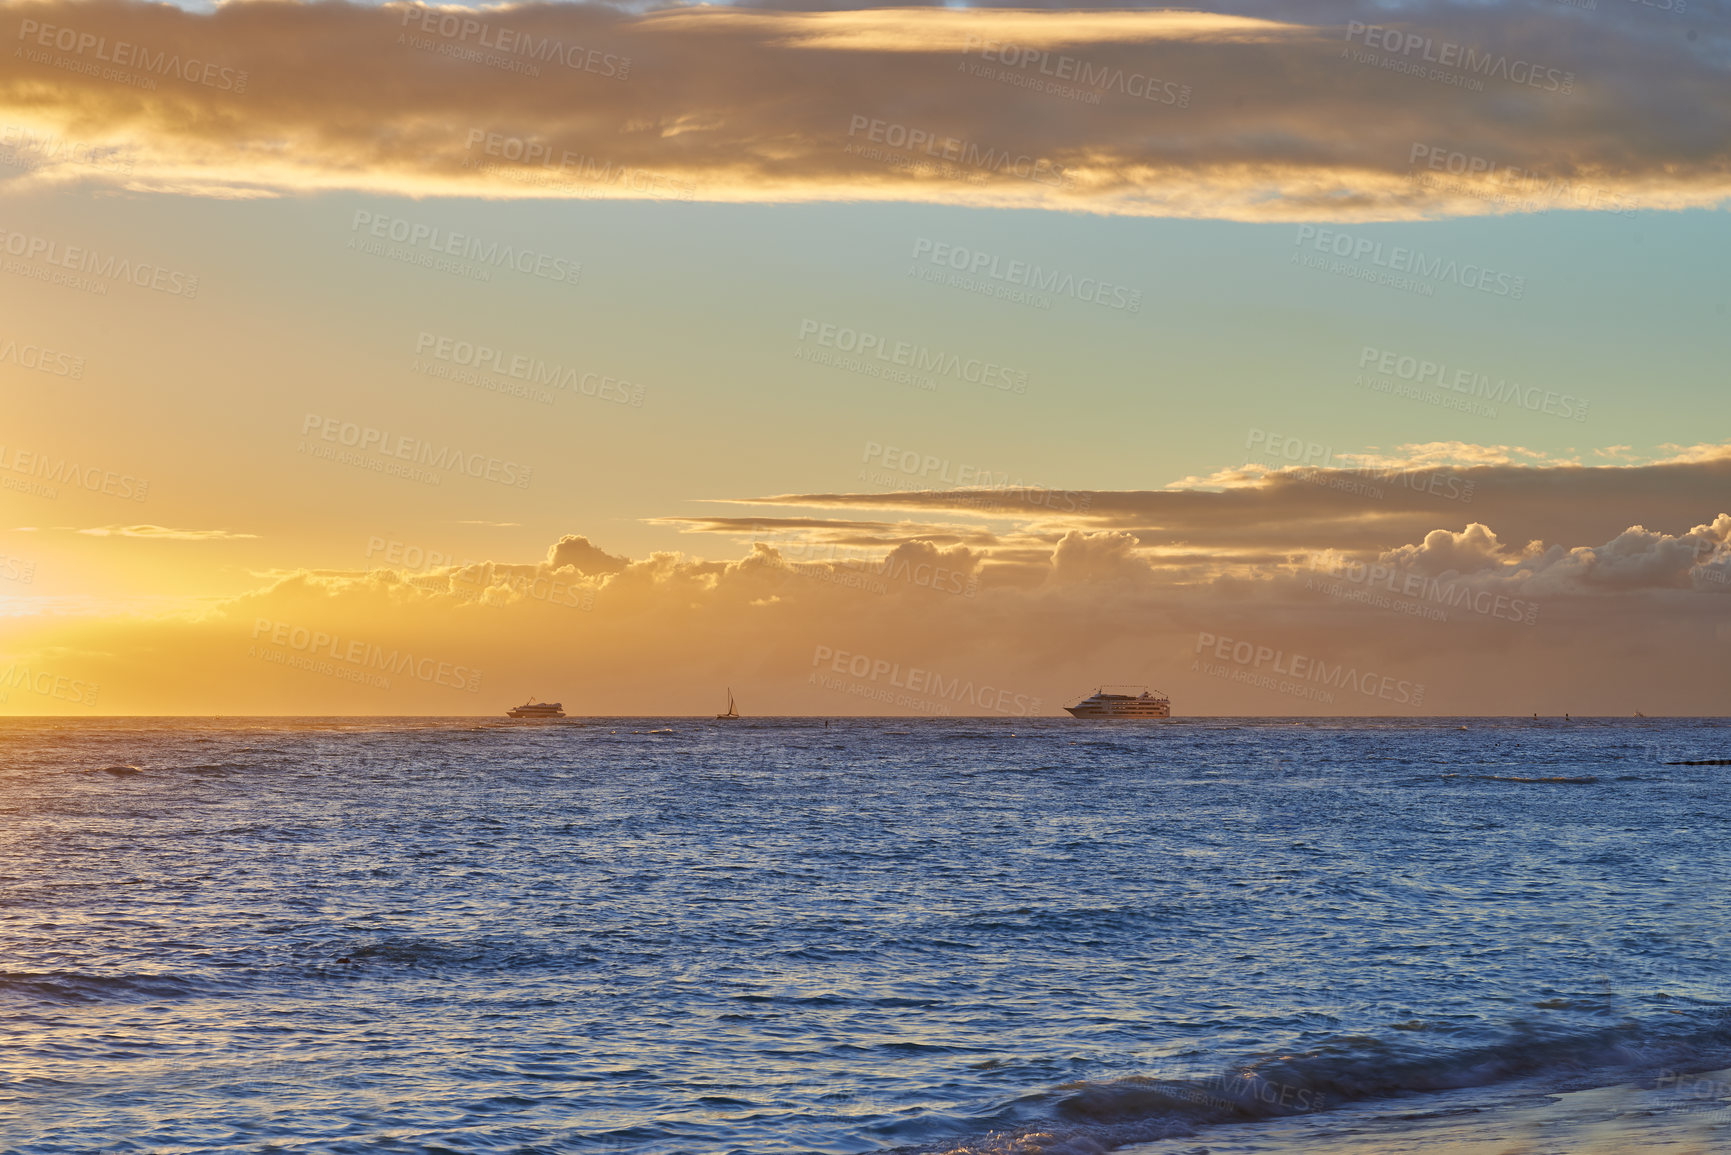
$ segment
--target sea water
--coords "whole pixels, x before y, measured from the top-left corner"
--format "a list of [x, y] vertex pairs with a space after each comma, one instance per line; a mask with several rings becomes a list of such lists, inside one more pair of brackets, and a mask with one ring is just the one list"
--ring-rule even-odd
[[1658, 1114], [1700, 1151], [1731, 1150], [1731, 969], [1731, 765], [1686, 765], [1731, 757], [1731, 725], [1719, 720], [1184, 720], [1150, 724], [1018, 719], [599, 719], [576, 725], [454, 719], [154, 720], [9, 720], [0, 731], [0, 1148], [16, 1152], [363, 1151], [739, 1153], [1410, 1150], [1526, 1134], [1528, 1150], [1574, 1150], [1557, 1126]]

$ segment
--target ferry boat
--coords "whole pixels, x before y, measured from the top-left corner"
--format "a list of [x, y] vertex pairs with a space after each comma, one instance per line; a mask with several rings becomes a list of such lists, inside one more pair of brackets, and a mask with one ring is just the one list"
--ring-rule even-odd
[[[1151, 693], [1147, 687], [1100, 687], [1091, 695], [1063, 708], [1076, 718], [1101, 718], [1164, 719], [1170, 717], [1170, 701], [1165, 695]], [[1140, 694], [1107, 692], [1110, 689], [1141, 689]]]
[[551, 703], [537, 702], [531, 697], [527, 703], [509, 710], [507, 716], [513, 718], [561, 718], [565, 716], [561, 703]]

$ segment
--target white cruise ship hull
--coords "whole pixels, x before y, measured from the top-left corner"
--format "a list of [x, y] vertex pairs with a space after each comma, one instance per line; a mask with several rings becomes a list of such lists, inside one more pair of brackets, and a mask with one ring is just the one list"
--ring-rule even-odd
[[1142, 705], [1134, 705], [1122, 707], [1110, 706], [1086, 706], [1064, 707], [1068, 713], [1077, 718], [1147, 718], [1162, 719], [1171, 717], [1169, 705], [1152, 706]]
[[566, 716], [560, 704], [556, 703], [551, 704], [533, 703], [513, 708], [507, 712], [507, 716], [513, 718], [562, 718]]
[[1137, 695], [1108, 693], [1101, 691], [1063, 709], [1076, 718], [1133, 719], [1165, 719], [1170, 717], [1170, 703], [1168, 699], [1148, 693]]

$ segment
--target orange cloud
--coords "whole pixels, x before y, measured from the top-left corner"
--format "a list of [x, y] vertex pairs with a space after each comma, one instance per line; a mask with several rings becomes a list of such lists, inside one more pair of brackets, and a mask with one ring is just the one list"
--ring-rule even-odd
[[[181, 615], [41, 618], [15, 624], [0, 660], [0, 692], [11, 670], [26, 670], [33, 685], [99, 686], [101, 709], [118, 712], [495, 714], [532, 693], [595, 714], [708, 713], [720, 686], [733, 685], [748, 713], [989, 713], [1038, 700], [1041, 712], [1100, 681], [1148, 681], [1171, 693], [1181, 713], [1695, 713], [1723, 708], [1725, 624], [1731, 620], [1731, 513], [1722, 512], [1728, 460], [1625, 466], [1475, 466], [1458, 471], [1480, 481], [1471, 504], [1395, 486], [1383, 501], [1280, 475], [1228, 492], [1093, 493], [1085, 513], [1028, 515], [970, 529], [967, 541], [924, 538], [917, 523], [799, 516], [691, 522], [694, 531], [750, 540], [727, 559], [614, 555], [581, 535], [562, 536], [540, 561], [284, 574], [258, 589]], [[1422, 701], [1272, 688], [1252, 657], [1267, 650], [1375, 673], [1424, 690]], [[941, 508], [949, 493], [826, 495], [834, 506]], [[966, 699], [908, 692], [873, 671], [939, 670], [938, 685], [976, 688]], [[81, 712], [95, 707], [22, 689], [0, 704], [9, 713]], [[1634, 505], [1648, 509], [1644, 523], [1621, 518]]]
[[[601, 4], [519, 4], [480, 9], [253, 0], [202, 14], [123, 0], [28, 0], [3, 6], [12, 53], [0, 87], [0, 118], [33, 147], [16, 150], [26, 183], [89, 181], [207, 196], [253, 196], [319, 188], [448, 196], [702, 198], [723, 201], [895, 200], [1179, 217], [1371, 220], [1569, 208], [1621, 211], [1715, 205], [1731, 193], [1731, 98], [1707, 43], [1624, 36], [1614, 20], [1576, 24], [1563, 40], [1554, 21], [1517, 8], [1447, 9], [1447, 34], [1425, 25], [1422, 7], [1374, 41], [1363, 26], [1298, 24], [1200, 12], [886, 8], [839, 12], [779, 12], [700, 6], [637, 14]], [[1398, 69], [1411, 54], [1381, 47], [1397, 31], [1403, 46], [1431, 36], [1482, 62], [1456, 83], [1420, 83]]]
[[126, 525], [112, 525], [79, 529], [74, 532], [87, 536], [137, 538], [156, 540], [198, 541], [255, 539], [258, 535], [234, 532], [224, 529], [185, 529], [166, 527], [149, 524]]

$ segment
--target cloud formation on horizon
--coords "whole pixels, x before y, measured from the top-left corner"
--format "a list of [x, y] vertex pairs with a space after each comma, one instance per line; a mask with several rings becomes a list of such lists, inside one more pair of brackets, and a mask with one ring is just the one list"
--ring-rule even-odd
[[[1724, 502], [1730, 455], [1711, 460], [1628, 466], [1471, 466], [1484, 482], [1471, 504], [1417, 494], [1383, 502], [1284, 477], [1235, 492], [1094, 493], [1085, 512], [960, 516], [955, 493], [835, 495], [896, 507], [948, 501], [959, 533], [930, 536], [918, 521], [807, 517], [692, 520], [688, 528], [737, 542], [721, 560], [664, 552], [631, 559], [568, 533], [538, 561], [278, 573], [257, 589], [174, 615], [43, 619], [19, 632], [3, 661], [103, 685], [107, 709], [176, 713], [189, 697], [219, 712], [491, 713], [524, 694], [567, 698], [586, 714], [702, 713], [715, 686], [732, 685], [762, 713], [995, 713], [997, 705], [903, 694], [872, 671], [920, 668], [1054, 713], [1058, 700], [1099, 681], [1151, 681], [1173, 694], [1183, 714], [1268, 714], [1724, 712], [1731, 624], [1731, 515]], [[1273, 679], [1262, 657], [1293, 654], [1425, 691], [1395, 699]], [[866, 656], [865, 674], [837, 675], [833, 655]], [[7, 708], [39, 713], [55, 705], [15, 699]], [[1621, 518], [1631, 504], [1647, 509], [1645, 521]]]
[[1312, 14], [1313, 23], [1222, 13], [1121, 10], [890, 8], [826, 11], [675, 7], [637, 13], [602, 4], [521, 4], [480, 9], [249, 0], [202, 14], [124, 0], [30, 0], [6, 4], [0, 25], [16, 51], [0, 84], [1, 141], [28, 184], [87, 180], [199, 195], [252, 196], [334, 188], [420, 196], [696, 198], [740, 202], [883, 200], [1242, 220], [1386, 220], [1566, 208], [1625, 211], [1719, 205], [1731, 192], [1731, 102], [1721, 38], [1630, 34], [1629, 21], [1530, 6], [1420, 5], [1395, 16]]
[[[1507, 447], [1417, 446], [1372, 457], [1369, 467], [1274, 467], [1252, 464], [1146, 491], [1069, 491], [1017, 486], [887, 490], [880, 492], [786, 494], [735, 500], [756, 510], [752, 517], [703, 516], [660, 519], [711, 533], [818, 534], [828, 541], [862, 543], [890, 541], [912, 528], [935, 539], [990, 541], [988, 524], [1012, 523], [1016, 534], [1050, 544], [1068, 528], [1132, 533], [1143, 549], [1178, 548], [1224, 559], [1331, 549], [1370, 553], [1421, 539], [1440, 524], [1480, 520], [1519, 540], [1607, 540], [1628, 527], [1641, 524], [1686, 527], [1717, 513], [1731, 487], [1731, 445], [1672, 447], [1659, 459], [1585, 465], [1570, 461], [1521, 462]], [[823, 509], [845, 514], [831, 519], [812, 516]], [[863, 519], [868, 510], [890, 515], [890, 519]]]

